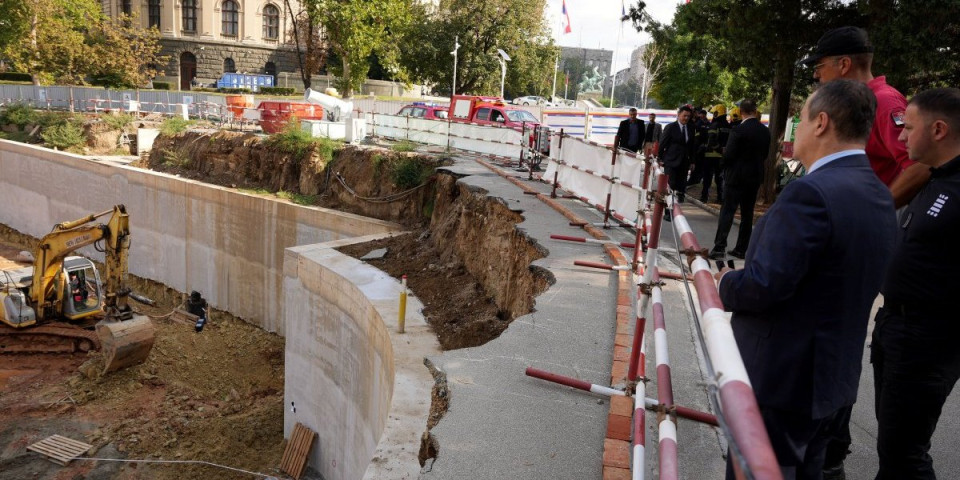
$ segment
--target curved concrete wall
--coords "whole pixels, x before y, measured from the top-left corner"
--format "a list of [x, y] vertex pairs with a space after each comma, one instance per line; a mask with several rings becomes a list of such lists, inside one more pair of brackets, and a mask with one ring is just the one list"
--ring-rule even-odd
[[[328, 480], [354, 480], [362, 478], [415, 478], [418, 473], [417, 448], [428, 414], [432, 378], [422, 363], [425, 356], [439, 353], [439, 345], [421, 314], [422, 304], [412, 296], [408, 299], [405, 334], [396, 334], [401, 287], [397, 280], [364, 262], [339, 253], [332, 248], [348, 243], [372, 240], [368, 238], [289, 248], [284, 263], [284, 288], [286, 304], [285, 395], [284, 436], [289, 437], [296, 422], [302, 423], [319, 434], [308, 463]], [[384, 445], [404, 445], [404, 450]], [[389, 468], [380, 469], [383, 463], [390, 463]]]
[[[296, 205], [146, 170], [89, 160], [83, 157], [18, 143], [0, 140], [0, 223], [39, 238], [49, 232], [54, 224], [111, 208], [115, 204], [124, 203], [130, 216], [132, 239], [129, 273], [160, 282], [181, 291], [200, 290], [214, 307], [228, 311], [269, 331], [284, 334], [283, 251], [286, 247], [400, 230], [396, 224], [326, 209]], [[102, 260], [102, 256], [90, 247], [82, 251], [85, 255]]]

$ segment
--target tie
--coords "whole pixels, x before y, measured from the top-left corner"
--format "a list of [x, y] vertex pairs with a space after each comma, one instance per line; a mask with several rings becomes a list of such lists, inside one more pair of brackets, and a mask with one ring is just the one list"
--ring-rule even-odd
[[681, 125], [681, 130], [683, 134], [685, 143], [687, 141], [688, 141], [687, 133], [685, 125]]

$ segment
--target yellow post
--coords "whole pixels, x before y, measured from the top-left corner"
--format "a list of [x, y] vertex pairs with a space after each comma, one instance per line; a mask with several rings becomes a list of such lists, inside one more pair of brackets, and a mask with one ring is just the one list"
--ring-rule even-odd
[[398, 323], [398, 333], [405, 333], [405, 316], [407, 296], [407, 275], [402, 275], [402, 290], [400, 296], [399, 312]]

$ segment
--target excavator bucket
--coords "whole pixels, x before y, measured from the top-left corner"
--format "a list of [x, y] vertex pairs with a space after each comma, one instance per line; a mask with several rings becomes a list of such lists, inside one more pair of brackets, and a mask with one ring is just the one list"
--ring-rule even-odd
[[104, 358], [104, 374], [143, 362], [148, 356], [155, 341], [155, 328], [148, 317], [136, 314], [133, 319], [120, 322], [97, 325], [96, 330], [101, 341]]

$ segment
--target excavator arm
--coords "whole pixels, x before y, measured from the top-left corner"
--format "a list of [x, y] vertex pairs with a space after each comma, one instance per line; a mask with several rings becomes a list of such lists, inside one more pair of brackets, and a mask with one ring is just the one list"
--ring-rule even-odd
[[[58, 302], [62, 301], [55, 292], [58, 277], [61, 273], [64, 259], [72, 253], [86, 246], [93, 245], [102, 240], [106, 267], [104, 311], [108, 319], [122, 320], [130, 318], [131, 311], [127, 303], [129, 290], [124, 287], [130, 241], [129, 230], [129, 218], [123, 205], [117, 205], [110, 210], [90, 215], [73, 221], [57, 224], [50, 233], [43, 237], [38, 245], [34, 256], [35, 261], [31, 291], [32, 303], [36, 305], [38, 318], [48, 318], [56, 313]], [[105, 215], [112, 215], [106, 224], [89, 225]]]

